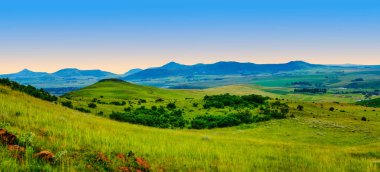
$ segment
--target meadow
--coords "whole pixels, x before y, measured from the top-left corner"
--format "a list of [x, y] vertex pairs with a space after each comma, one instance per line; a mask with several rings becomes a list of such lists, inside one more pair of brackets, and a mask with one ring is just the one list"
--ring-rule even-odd
[[[131, 151], [138, 157], [142, 157], [149, 162], [151, 171], [376, 171], [380, 170], [380, 118], [378, 114], [380, 109], [355, 105], [351, 103], [338, 102], [337, 100], [347, 100], [335, 97], [334, 101], [326, 100], [317, 102], [300, 100], [291, 96], [276, 94], [259, 89], [255, 86], [238, 85], [204, 90], [168, 90], [151, 87], [144, 89], [131, 89], [136, 85], [123, 86], [129, 89], [107, 89], [104, 85], [120, 87], [120, 83], [110, 82], [92, 86], [69, 95], [69, 100], [73, 101], [74, 106], [86, 106], [93, 98], [103, 96], [103, 101], [126, 100], [137, 101], [142, 98], [147, 100], [146, 106], [151, 106], [158, 95], [166, 101], [176, 101], [179, 107], [188, 107], [193, 101], [201, 103], [203, 95], [224, 93], [239, 94], [255, 93], [282, 98], [290, 107], [289, 117], [285, 119], [273, 120], [257, 123], [240, 125], [235, 127], [221, 128], [206, 130], [182, 129], [161, 129], [114, 121], [103, 116], [95, 115], [97, 111], [110, 109], [117, 110], [122, 107], [110, 105], [98, 105], [95, 112], [89, 113], [83, 113], [61, 106], [60, 102], [54, 103], [44, 101], [2, 86], [0, 88], [0, 126], [15, 134], [19, 138], [29, 138], [30, 142], [25, 154], [21, 160], [13, 157], [12, 152], [8, 151], [6, 146], [0, 146], [0, 171], [120, 171], [120, 167], [129, 164], [119, 161], [116, 155], [120, 153], [126, 155]], [[37, 159], [32, 155], [41, 150], [49, 150], [58, 156], [54, 162], [48, 162]], [[95, 161], [100, 153], [104, 154], [112, 163]], [[212, 114], [217, 113], [224, 114], [217, 109], [212, 109], [208, 111], [198, 110], [194, 114], [208, 113]], [[188, 118], [192, 117], [190, 107], [186, 113]], [[304, 106], [302, 110], [296, 109], [300, 105]], [[94, 94], [91, 89], [99, 93]]]

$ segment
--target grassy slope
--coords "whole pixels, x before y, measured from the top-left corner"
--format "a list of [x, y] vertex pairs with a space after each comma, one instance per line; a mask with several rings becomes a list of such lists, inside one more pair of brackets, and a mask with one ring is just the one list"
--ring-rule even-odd
[[95, 97], [97, 98], [101, 96], [108, 97], [123, 99], [155, 99], [160, 98], [173, 99], [187, 97], [195, 97], [199, 95], [199, 91], [193, 90], [195, 91], [183, 90], [174, 90], [162, 89], [154, 87], [138, 85], [125, 82], [105, 81], [103, 82], [99, 82], [93, 85], [84, 88], [78, 91], [73, 92], [68, 94], [69, 96], [78, 97]]
[[[230, 128], [207, 130], [165, 130], [121, 123], [103, 118], [81, 113], [16, 92], [0, 86], [0, 121], [11, 124], [6, 128], [19, 135], [26, 132], [34, 132], [36, 136], [33, 142], [36, 146], [56, 152], [65, 150], [69, 153], [63, 157], [62, 163], [52, 166], [30, 159], [20, 165], [17, 161], [9, 157], [4, 147], [0, 147], [0, 171], [7, 171], [26, 170], [38, 165], [45, 166], [45, 171], [52, 170], [81, 171], [85, 170], [86, 163], [83, 152], [103, 152], [110, 156], [114, 156], [114, 153], [126, 153], [131, 150], [144, 157], [150, 162], [154, 171], [161, 169], [169, 171], [268, 171], [374, 171], [379, 170], [380, 151], [380, 119], [377, 113], [368, 108], [342, 104], [324, 104], [322, 109], [319, 104], [304, 104], [306, 112], [290, 111], [297, 117], [284, 120], [275, 120], [267, 122]], [[346, 112], [331, 112], [326, 109], [331, 106], [348, 111]], [[365, 115], [371, 122], [364, 122], [352, 118], [359, 118]], [[294, 108], [298, 103], [291, 103]], [[16, 112], [21, 112], [17, 117]]]

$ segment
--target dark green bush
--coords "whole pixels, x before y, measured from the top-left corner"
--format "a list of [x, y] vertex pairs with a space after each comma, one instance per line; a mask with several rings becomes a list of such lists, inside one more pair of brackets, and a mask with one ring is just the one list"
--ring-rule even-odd
[[162, 128], [181, 128], [185, 127], [186, 123], [187, 123], [185, 119], [183, 118], [181, 110], [176, 110], [170, 111], [166, 110], [163, 106], [158, 107], [154, 107], [150, 109], [148, 109], [143, 106], [142, 107], [126, 112], [121, 113], [119, 112], [113, 112], [110, 116], [111, 119], [137, 124]]
[[172, 102], [171, 102], [167, 104], [167, 108], [170, 109], [175, 109], [176, 108], [176, 104]]
[[236, 108], [239, 107], [254, 107], [260, 104], [264, 104], [269, 98], [258, 95], [254, 95], [254, 94], [242, 96], [231, 95], [227, 93], [227, 94], [208, 96], [206, 95], [203, 100], [205, 102], [203, 106], [206, 109], [213, 107], [216, 108], [223, 108], [227, 106]]
[[90, 108], [96, 108], [98, 106], [94, 103], [89, 103], [88, 106]]
[[60, 103], [64, 106], [72, 109], [73, 107], [72, 102], [70, 101], [64, 101]]

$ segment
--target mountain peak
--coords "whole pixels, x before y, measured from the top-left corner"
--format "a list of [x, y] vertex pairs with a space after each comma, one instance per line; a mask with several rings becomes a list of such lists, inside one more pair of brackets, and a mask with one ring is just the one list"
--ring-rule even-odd
[[34, 72], [30, 70], [25, 68], [26, 69], [24, 69], [17, 73], [19, 74], [32, 73]]
[[311, 64], [304, 61], [300, 60], [296, 60], [298, 61], [291, 61], [286, 64], [309, 64], [307, 65]]
[[185, 67], [185, 65], [177, 63], [172, 61], [173, 62], [170, 62], [162, 66], [161, 68], [168, 69], [176, 69]]

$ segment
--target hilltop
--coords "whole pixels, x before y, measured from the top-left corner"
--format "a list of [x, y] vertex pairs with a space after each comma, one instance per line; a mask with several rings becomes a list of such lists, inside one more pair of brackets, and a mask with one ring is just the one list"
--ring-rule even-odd
[[63, 97], [99, 97], [101, 96], [109, 98], [130, 99], [159, 99], [157, 98], [174, 99], [176, 98], [181, 99], [187, 97], [196, 97], [199, 95], [199, 91], [195, 90], [192, 91], [188, 90], [173, 90], [154, 87], [148, 86], [139, 85], [128, 82], [118, 79], [104, 79], [92, 85], [88, 86], [76, 91], [68, 93]]

